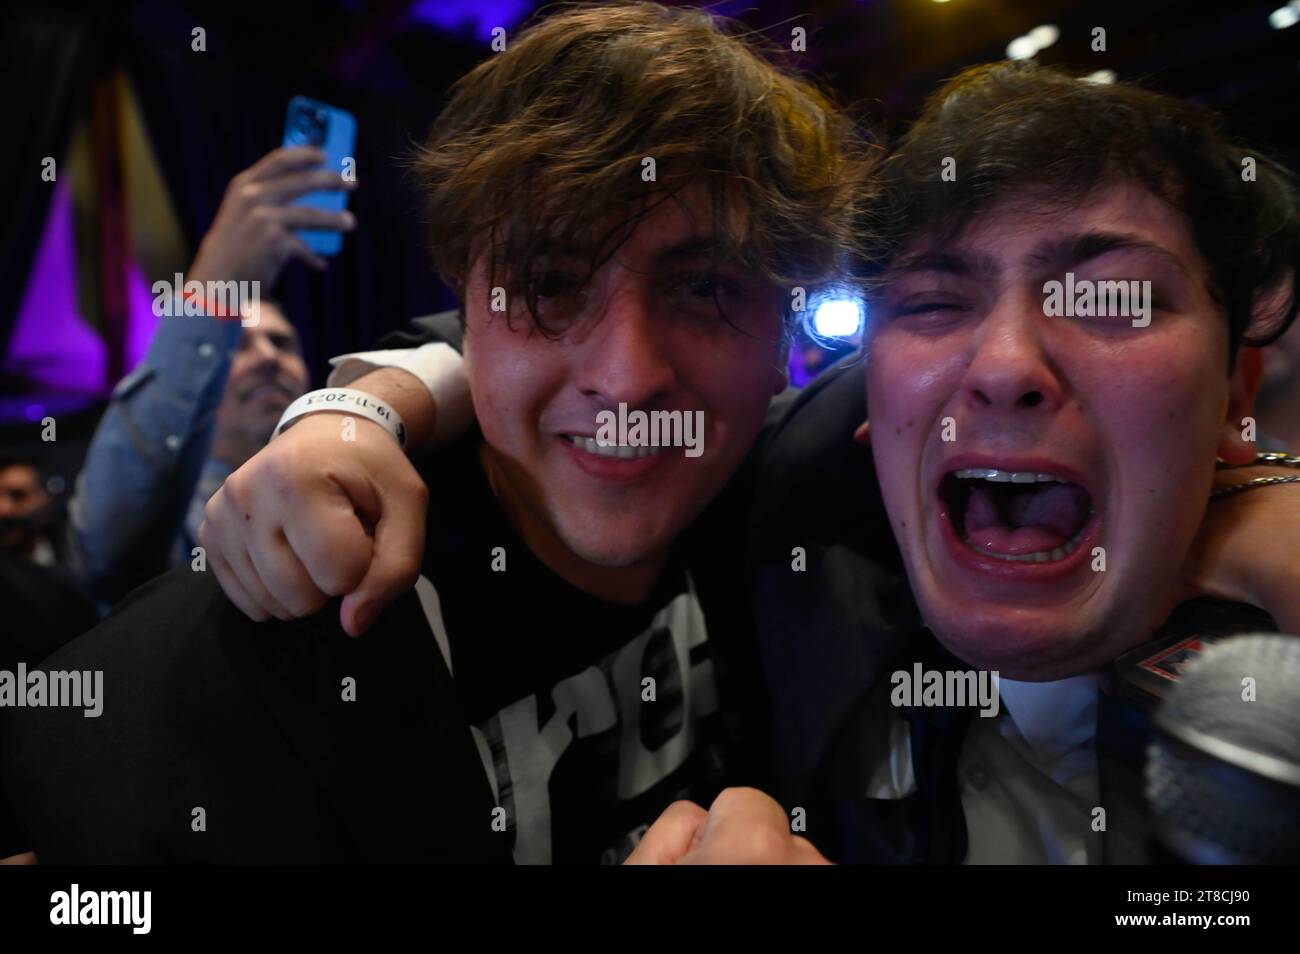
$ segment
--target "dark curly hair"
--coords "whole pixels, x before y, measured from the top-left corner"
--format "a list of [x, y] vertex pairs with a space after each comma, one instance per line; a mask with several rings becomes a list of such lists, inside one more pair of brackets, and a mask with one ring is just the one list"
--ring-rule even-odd
[[[930, 234], [942, 240], [956, 236], [976, 213], [1018, 192], [1068, 205], [1082, 200], [1103, 181], [1117, 175], [1131, 178], [1184, 214], [1195, 243], [1208, 266], [1214, 296], [1226, 312], [1233, 360], [1240, 345], [1262, 346], [1278, 338], [1296, 317], [1296, 277], [1300, 269], [1300, 201], [1294, 176], [1279, 163], [1222, 135], [1217, 115], [1204, 107], [1126, 83], [1098, 84], [1026, 62], [1004, 62], [973, 67], [956, 76], [928, 100], [920, 117], [884, 163], [866, 210], [871, 229], [867, 237], [867, 276], [878, 276], [913, 235]], [[952, 156], [958, 172], [955, 182], [940, 179], [941, 162]], [[1256, 313], [1255, 302], [1275, 293], [1277, 306], [1264, 315]], [[1247, 158], [1254, 160], [1254, 180], [1243, 175]]]

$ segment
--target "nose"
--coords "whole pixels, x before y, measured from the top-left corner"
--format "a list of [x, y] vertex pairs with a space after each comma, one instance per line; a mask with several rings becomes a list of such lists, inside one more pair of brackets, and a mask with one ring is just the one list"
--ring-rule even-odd
[[1044, 344], [1044, 336], [1049, 332], [1045, 322], [1065, 320], [1043, 316], [1041, 304], [1030, 297], [1018, 298], [997, 304], [980, 325], [964, 384], [966, 401], [974, 410], [990, 411], [1049, 410], [1060, 406], [1064, 393], [1061, 375]]
[[664, 402], [677, 386], [677, 374], [671, 355], [669, 328], [657, 315], [644, 294], [640, 290], [617, 295], [596, 319], [585, 342], [577, 383], [583, 394], [611, 405], [624, 403], [630, 408], [647, 408]]
[[280, 359], [281, 353], [266, 335], [252, 334], [249, 343], [249, 349], [252, 353], [254, 367], [262, 370], [269, 364], [276, 364]]

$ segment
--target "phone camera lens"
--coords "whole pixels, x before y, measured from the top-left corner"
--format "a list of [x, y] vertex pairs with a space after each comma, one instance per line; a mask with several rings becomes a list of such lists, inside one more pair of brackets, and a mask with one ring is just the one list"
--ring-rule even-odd
[[302, 108], [296, 111], [291, 126], [295, 139], [304, 144], [314, 146], [321, 146], [325, 141], [328, 118], [326, 112], [321, 109]]

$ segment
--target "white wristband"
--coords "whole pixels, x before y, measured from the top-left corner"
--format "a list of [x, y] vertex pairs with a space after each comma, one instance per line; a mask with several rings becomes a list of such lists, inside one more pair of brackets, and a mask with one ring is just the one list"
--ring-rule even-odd
[[373, 421], [392, 434], [402, 448], [406, 447], [406, 427], [400, 416], [392, 407], [381, 402], [372, 395], [359, 390], [343, 388], [327, 388], [303, 394], [285, 410], [274, 431], [274, 435], [279, 435], [292, 422], [305, 415], [325, 411], [357, 415]]
[[405, 371], [422, 381], [436, 408], [432, 432], [426, 439], [437, 447], [459, 438], [473, 428], [475, 416], [462, 356], [445, 342], [430, 342], [417, 347], [348, 354], [330, 359], [334, 368], [326, 384], [333, 387], [347, 387], [362, 376], [380, 368], [397, 368]]

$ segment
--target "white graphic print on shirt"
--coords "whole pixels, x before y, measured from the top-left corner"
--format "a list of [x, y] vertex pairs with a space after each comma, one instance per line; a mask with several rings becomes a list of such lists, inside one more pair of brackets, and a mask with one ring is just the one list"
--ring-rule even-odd
[[[560, 859], [556, 840], [597, 840], [588, 862], [619, 863], [628, 855], [660, 810], [677, 797], [692, 797], [692, 775], [673, 778], [694, 755], [713, 760], [714, 775], [722, 773], [714, 751], [696, 753], [701, 723], [718, 709], [713, 667], [707, 651], [707, 632], [701, 606], [688, 579], [688, 588], [660, 609], [643, 632], [592, 665], [557, 682], [551, 688], [517, 700], [471, 729], [498, 806], [503, 807], [516, 864], [547, 864]], [[424, 613], [450, 667], [449, 643], [437, 592], [427, 578], [421, 577], [416, 588]], [[604, 817], [612, 827], [602, 831], [592, 815]], [[671, 788], [640, 800], [659, 786]], [[645, 699], [652, 684], [654, 701]]]

